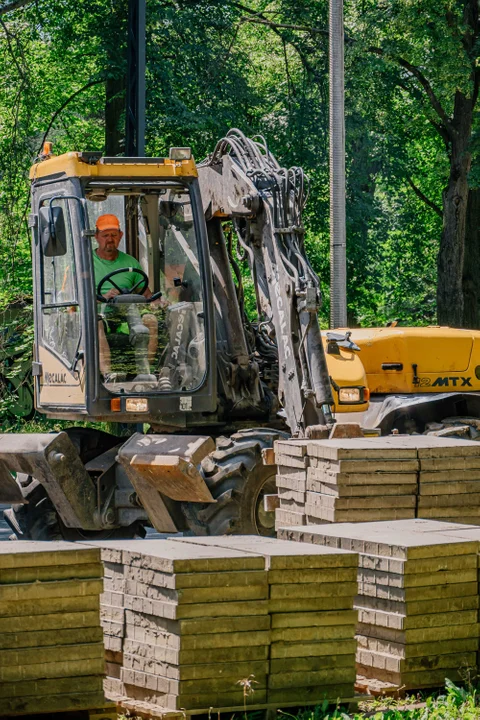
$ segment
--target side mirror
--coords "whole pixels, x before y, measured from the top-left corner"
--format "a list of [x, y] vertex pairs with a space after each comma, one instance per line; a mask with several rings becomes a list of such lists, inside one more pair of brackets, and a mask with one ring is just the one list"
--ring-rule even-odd
[[46, 206], [39, 209], [39, 233], [44, 256], [49, 257], [53, 257], [65, 255], [67, 251], [67, 239], [64, 216], [62, 207], [56, 206]]

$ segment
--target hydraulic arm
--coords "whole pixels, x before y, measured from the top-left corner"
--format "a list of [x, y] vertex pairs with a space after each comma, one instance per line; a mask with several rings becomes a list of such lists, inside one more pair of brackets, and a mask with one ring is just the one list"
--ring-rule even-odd
[[[201, 190], [211, 245], [218, 246], [218, 236], [221, 219], [232, 219], [237, 239], [237, 257], [248, 261], [255, 289], [259, 322], [256, 327], [257, 342], [268, 348], [274, 342], [278, 356], [278, 396], [293, 436], [305, 436], [307, 426], [330, 424], [331, 387], [321, 339], [318, 316], [321, 300], [318, 277], [313, 270], [304, 251], [304, 229], [302, 223], [302, 212], [306, 198], [304, 173], [300, 167], [282, 168], [268, 149], [263, 138], [254, 141], [235, 129], [219, 142], [211, 156], [198, 166]], [[234, 344], [244, 347], [238, 353], [247, 356], [243, 319], [235, 313], [229, 316], [231, 332], [238, 340]], [[217, 263], [217, 270], [224, 279], [231, 273], [224, 263]]]

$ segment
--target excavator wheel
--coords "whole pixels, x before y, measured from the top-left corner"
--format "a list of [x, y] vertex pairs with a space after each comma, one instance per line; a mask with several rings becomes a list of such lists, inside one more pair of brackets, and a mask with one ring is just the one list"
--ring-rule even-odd
[[19, 539], [26, 540], [47, 541], [62, 540], [63, 538], [55, 509], [42, 484], [31, 476], [23, 474], [17, 474], [17, 481], [28, 504], [17, 504], [4, 511], [4, 518], [11, 528], [14, 534], [10, 539], [14, 540]]
[[[127, 539], [145, 535], [145, 529], [136, 523], [128, 527], [114, 528], [110, 530], [90, 531], [83, 531], [79, 529], [66, 527], [59, 517], [53, 504], [48, 495], [44, 486], [32, 476], [24, 474], [17, 474], [17, 481], [24, 497], [28, 502], [24, 504], [17, 504], [4, 511], [4, 518], [13, 531], [12, 540], [30, 540], [41, 541], [66, 540], [70, 541], [90, 539], [115, 539], [120, 538]], [[117, 444], [119, 440], [114, 436], [88, 428], [74, 427], [66, 430], [84, 463]]]
[[274, 440], [289, 437], [285, 432], [264, 428], [257, 428], [238, 432], [229, 438], [223, 437], [217, 438], [217, 449], [202, 461], [201, 472], [213, 496], [217, 502], [213, 504], [182, 503], [183, 509], [191, 534], [199, 535], [253, 534], [267, 536], [275, 536], [275, 524], [274, 513], [266, 513], [263, 506], [263, 495], [277, 493], [275, 480], [276, 466], [264, 465], [262, 459], [262, 450], [273, 446]]

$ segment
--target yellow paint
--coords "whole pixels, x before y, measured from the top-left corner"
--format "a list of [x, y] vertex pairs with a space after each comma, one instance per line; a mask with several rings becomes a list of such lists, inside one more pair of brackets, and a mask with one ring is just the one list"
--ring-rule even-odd
[[[323, 332], [322, 337], [326, 354], [327, 365], [330, 376], [338, 387], [368, 387], [367, 378], [361, 358], [360, 353], [348, 350], [344, 348], [339, 347], [340, 355], [329, 354], [326, 352], [327, 348], [327, 339]], [[361, 404], [350, 405], [338, 403], [338, 393], [332, 386], [332, 393], [334, 400], [334, 405], [333, 412], [337, 412], [341, 413], [346, 412], [363, 412], [367, 409], [369, 405], [368, 401]]]
[[[445, 327], [396, 327], [392, 328], [371, 328], [353, 329], [351, 339], [361, 348], [361, 352], [357, 354], [364, 367], [370, 392], [383, 394], [406, 393], [469, 392], [480, 391], [480, 379], [476, 375], [476, 367], [480, 376], [480, 331], [456, 329]], [[402, 365], [402, 370], [386, 370], [381, 368], [384, 363], [398, 363]], [[330, 356], [326, 356], [330, 367]], [[415, 375], [413, 365], [417, 366]]]
[[31, 167], [29, 176], [32, 181], [56, 174], [63, 174], [69, 177], [99, 179], [106, 178], [110, 179], [149, 178], [153, 179], [164, 178], [190, 177], [194, 178], [198, 176], [196, 165], [194, 159], [178, 161], [167, 158], [159, 158], [159, 163], [142, 163], [140, 158], [138, 162], [130, 163], [105, 163], [103, 158], [94, 164], [89, 164], [80, 160], [78, 152], [70, 152], [58, 156], [54, 156], [41, 162], [36, 163]]

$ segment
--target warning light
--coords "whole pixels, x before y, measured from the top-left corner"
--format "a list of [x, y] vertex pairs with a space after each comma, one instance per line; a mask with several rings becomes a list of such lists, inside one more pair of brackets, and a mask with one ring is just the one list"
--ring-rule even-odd
[[42, 151], [41, 155], [42, 159], [46, 159], [52, 156], [53, 143], [50, 141], [45, 141], [43, 145]]
[[111, 411], [114, 412], [120, 412], [121, 410], [121, 398], [117, 397], [116, 398], [112, 398], [110, 403]]

